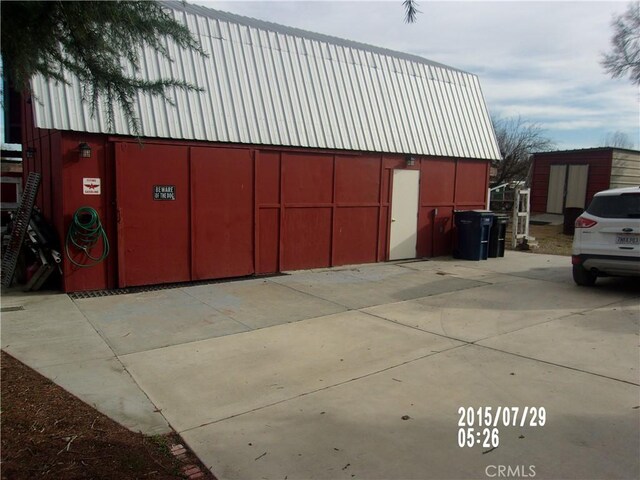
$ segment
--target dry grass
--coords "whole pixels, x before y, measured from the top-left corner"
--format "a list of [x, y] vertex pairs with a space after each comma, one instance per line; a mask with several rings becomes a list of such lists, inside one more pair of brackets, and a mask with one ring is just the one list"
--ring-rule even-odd
[[[566, 235], [562, 233], [563, 225], [530, 225], [529, 230], [530, 235], [533, 236], [538, 244], [538, 248], [532, 248], [531, 252], [535, 253], [567, 256], [571, 256], [571, 251], [573, 239], [573, 235]], [[507, 231], [507, 248], [511, 248], [510, 241], [510, 231]]]

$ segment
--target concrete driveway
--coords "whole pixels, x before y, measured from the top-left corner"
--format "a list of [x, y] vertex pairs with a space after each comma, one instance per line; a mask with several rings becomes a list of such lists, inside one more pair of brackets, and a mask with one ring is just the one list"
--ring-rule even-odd
[[[507, 478], [637, 478], [640, 471], [640, 394], [639, 353], [640, 289], [636, 280], [604, 279], [594, 288], [579, 288], [572, 283], [569, 258], [509, 252], [505, 258], [474, 262], [447, 259], [297, 272], [290, 275], [76, 300], [60, 294], [27, 295], [10, 292], [3, 295], [2, 348], [128, 427], [148, 433], [167, 432], [169, 423], [219, 478], [252, 479], [361, 478], [374, 479]], [[485, 432], [477, 417], [462, 436], [481, 441], [471, 447], [459, 447], [459, 407], [472, 407], [481, 416], [492, 415], [501, 407], [501, 417]], [[504, 407], [520, 407], [516, 418], [506, 419]], [[499, 444], [482, 445], [496, 427]]]

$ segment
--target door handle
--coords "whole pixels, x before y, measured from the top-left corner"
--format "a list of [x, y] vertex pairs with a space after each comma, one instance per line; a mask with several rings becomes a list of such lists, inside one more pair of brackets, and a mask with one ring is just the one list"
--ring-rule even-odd
[[392, 218], [391, 221], [394, 222], [397, 220], [394, 218]]

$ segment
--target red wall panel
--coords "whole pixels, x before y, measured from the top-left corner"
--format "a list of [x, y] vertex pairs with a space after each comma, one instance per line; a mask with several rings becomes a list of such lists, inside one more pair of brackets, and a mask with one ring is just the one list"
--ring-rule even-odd
[[[432, 207], [421, 207], [419, 218], [419, 228], [418, 255], [422, 257], [436, 257], [450, 254], [452, 250], [453, 240], [453, 212], [454, 208], [451, 206], [444, 206]], [[433, 214], [437, 208], [437, 215]]]
[[421, 194], [420, 201], [422, 205], [431, 205], [452, 204], [454, 201], [455, 181], [456, 175], [456, 162], [449, 159], [435, 158], [422, 161], [421, 174]]
[[278, 204], [280, 201], [280, 152], [269, 152], [261, 151], [256, 153], [257, 173], [259, 180], [256, 185], [256, 192], [258, 204]]
[[[142, 146], [123, 143], [116, 147], [117, 190], [119, 215], [118, 233], [119, 286], [140, 285], [188, 281], [190, 277], [190, 227], [189, 223], [190, 185], [189, 179], [188, 146], [160, 146], [149, 144]], [[175, 200], [153, 200], [154, 185], [175, 186]]]
[[265, 274], [274, 273], [279, 271], [279, 233], [280, 221], [279, 208], [264, 208], [260, 209], [259, 220], [259, 251], [257, 269], [257, 273]]
[[[69, 132], [62, 137], [61, 145], [62, 183], [64, 193], [63, 202], [63, 231], [59, 233], [63, 242], [72, 222], [73, 216], [77, 209], [84, 206], [94, 208], [98, 214], [107, 234], [108, 239], [113, 249], [105, 260], [99, 264], [84, 268], [78, 267], [72, 264], [65, 255], [63, 266], [64, 272], [64, 287], [66, 291], [93, 290], [113, 287], [113, 272], [117, 251], [116, 233], [113, 228], [113, 218], [109, 209], [113, 197], [109, 194], [109, 183], [107, 179], [107, 170], [111, 164], [107, 161], [104, 137], [98, 136], [83, 136]], [[84, 195], [83, 190], [83, 178], [101, 178], [101, 195]], [[79, 158], [77, 147], [81, 140], [88, 143], [92, 151], [91, 158]], [[70, 248], [70, 253], [74, 261], [84, 265], [92, 262], [81, 251]], [[101, 241], [90, 252], [92, 256], [97, 257], [103, 252]]]
[[43, 214], [46, 219], [52, 219], [52, 199], [51, 164], [51, 136], [47, 136], [40, 139], [41, 148], [42, 170], [43, 181], [40, 188], [41, 196], [41, 209]]
[[253, 256], [253, 221], [254, 217], [253, 184], [253, 160], [251, 151], [246, 149], [191, 147], [191, 234], [192, 256], [192, 280], [250, 275], [254, 273]]
[[487, 181], [488, 169], [487, 162], [458, 160], [456, 171], [455, 202], [457, 206], [462, 206], [478, 204], [482, 205], [486, 197], [488, 185]]
[[380, 188], [380, 159], [375, 157], [358, 157], [336, 156], [336, 202], [340, 204], [343, 203], [377, 203], [379, 200]]
[[434, 224], [434, 215], [435, 207], [420, 205], [418, 213], [418, 228], [417, 255], [420, 257], [428, 257], [433, 256], [433, 246]]
[[256, 207], [258, 212], [257, 225], [258, 229], [256, 251], [256, 272], [262, 274], [279, 272], [280, 231], [281, 159], [281, 152], [267, 151], [256, 151]]
[[309, 154], [294, 154], [286, 153], [282, 154], [283, 184], [282, 200], [288, 204], [302, 204], [331, 203], [333, 199], [333, 156], [329, 155]]
[[43, 190], [50, 179], [46, 177], [43, 167], [50, 159], [48, 158], [43, 159], [43, 156], [47, 153], [43, 147], [48, 141], [48, 135], [46, 136], [41, 136], [35, 139], [34, 138], [35, 150], [35, 156], [34, 160], [35, 164], [35, 170], [42, 174], [41, 184], [36, 197], [35, 203], [40, 209], [44, 211], [44, 195]]
[[435, 233], [433, 237], [434, 244], [431, 256], [439, 256], [448, 255], [452, 252], [453, 238], [453, 207], [439, 207], [435, 222]]
[[388, 253], [390, 221], [390, 210], [389, 206], [381, 206], [379, 218], [380, 218], [378, 237], [378, 254], [377, 261], [385, 261], [388, 257]]
[[282, 270], [291, 270], [324, 267], [331, 265], [331, 236], [332, 208], [287, 208], [284, 215], [282, 239]]
[[333, 265], [341, 265], [376, 262], [377, 257], [378, 213], [378, 207], [345, 207], [335, 209], [334, 238]]

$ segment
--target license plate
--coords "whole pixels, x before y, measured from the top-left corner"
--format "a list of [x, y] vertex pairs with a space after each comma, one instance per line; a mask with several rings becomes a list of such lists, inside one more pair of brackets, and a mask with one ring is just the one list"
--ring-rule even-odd
[[616, 244], [619, 245], [640, 245], [640, 236], [638, 235], [630, 234], [624, 235], [626, 234], [618, 234], [616, 237]]

